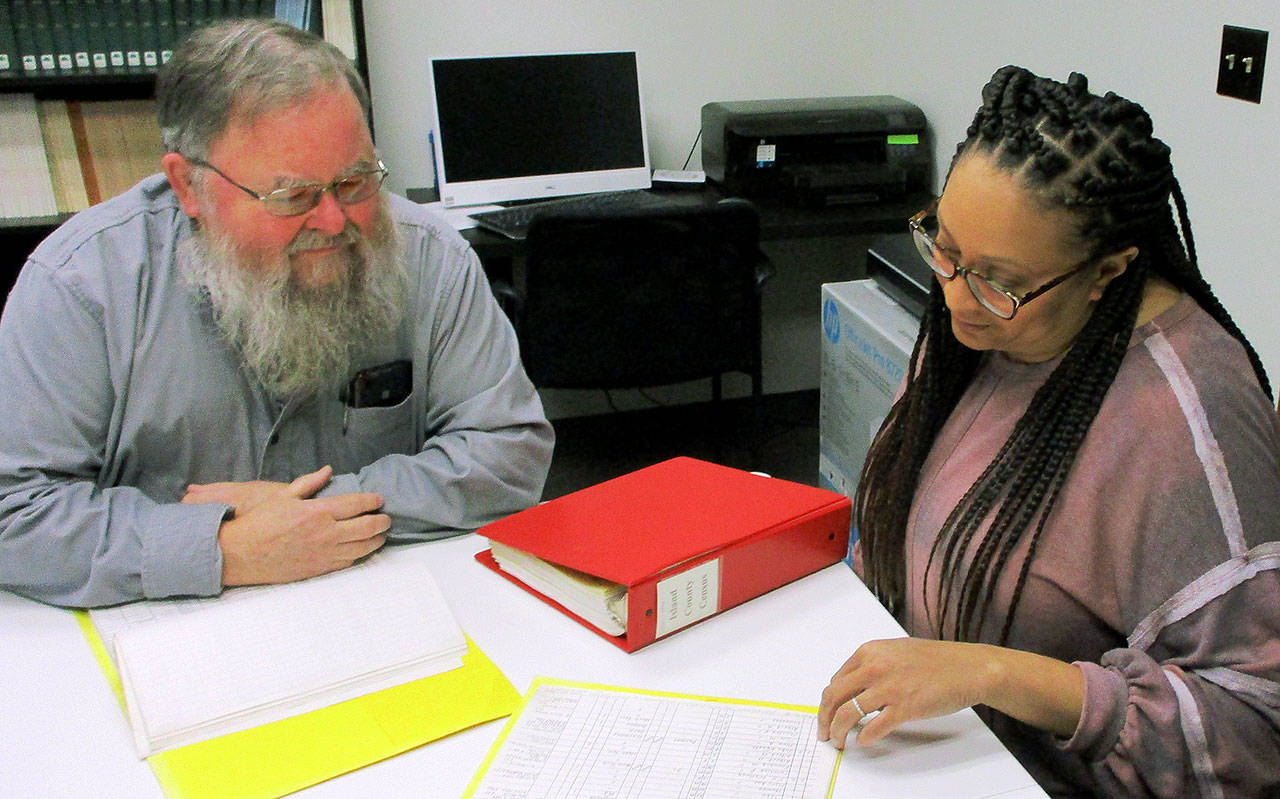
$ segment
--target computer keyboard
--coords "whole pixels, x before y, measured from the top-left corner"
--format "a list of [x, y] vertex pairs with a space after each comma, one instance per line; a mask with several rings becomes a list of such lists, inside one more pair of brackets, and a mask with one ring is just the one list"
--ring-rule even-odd
[[657, 207], [673, 204], [670, 198], [644, 190], [627, 190], [588, 194], [527, 203], [470, 215], [479, 226], [496, 232], [513, 239], [523, 239], [527, 237], [529, 225], [535, 217], [555, 213], [566, 213], [624, 211]]

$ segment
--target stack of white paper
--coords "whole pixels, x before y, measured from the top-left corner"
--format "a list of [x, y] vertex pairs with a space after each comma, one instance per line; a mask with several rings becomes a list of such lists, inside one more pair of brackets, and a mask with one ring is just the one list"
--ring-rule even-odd
[[212, 599], [143, 602], [95, 611], [90, 614], [120, 673], [138, 753], [142, 756], [275, 721], [460, 667], [467, 643], [434, 581], [418, 559], [386, 551], [355, 567], [295, 583], [234, 589]]

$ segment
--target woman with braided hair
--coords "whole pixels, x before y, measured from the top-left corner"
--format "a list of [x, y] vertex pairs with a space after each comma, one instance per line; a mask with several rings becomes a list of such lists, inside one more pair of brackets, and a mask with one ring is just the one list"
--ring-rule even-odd
[[937, 275], [904, 387], [870, 449], [856, 497], [855, 569], [912, 637], [866, 643], [842, 666], [822, 695], [818, 729], [838, 746], [874, 743], [904, 722], [973, 706], [1042, 785], [1054, 795], [1280, 796], [1280, 425], [1259, 357], [1200, 275], [1185, 204], [1165, 146], [1141, 106], [1113, 94], [1093, 95], [1079, 73], [1062, 84], [1011, 66], [994, 73], [938, 200], [909, 221], [918, 250]]

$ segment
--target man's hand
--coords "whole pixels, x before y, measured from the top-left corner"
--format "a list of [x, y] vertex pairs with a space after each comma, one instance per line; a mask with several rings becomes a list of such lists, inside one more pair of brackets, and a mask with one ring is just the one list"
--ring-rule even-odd
[[189, 485], [182, 502], [189, 504], [220, 502], [232, 507], [237, 517], [248, 512], [258, 505], [271, 500], [289, 497], [309, 498], [323, 488], [332, 476], [332, 468], [326, 465], [317, 471], [303, 475], [288, 483], [266, 481], [224, 482]]
[[182, 502], [222, 502], [234, 507], [234, 517], [223, 523], [219, 531], [219, 543], [223, 556], [222, 585], [226, 586], [294, 581], [344, 568], [383, 545], [391, 518], [378, 512], [383, 498], [369, 492], [318, 498], [312, 496], [329, 481], [333, 471], [328, 466], [286, 484], [261, 481], [191, 486]]

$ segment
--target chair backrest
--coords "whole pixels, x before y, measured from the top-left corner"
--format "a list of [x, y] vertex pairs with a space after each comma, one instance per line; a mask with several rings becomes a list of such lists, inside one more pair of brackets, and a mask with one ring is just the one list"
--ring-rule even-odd
[[755, 207], [743, 200], [730, 200], [719, 203], [646, 209], [622, 214], [549, 216], [536, 219], [529, 229], [525, 284], [517, 322], [525, 368], [536, 386], [562, 388], [621, 388], [668, 384], [732, 371], [757, 372], [760, 368], [759, 217]]

